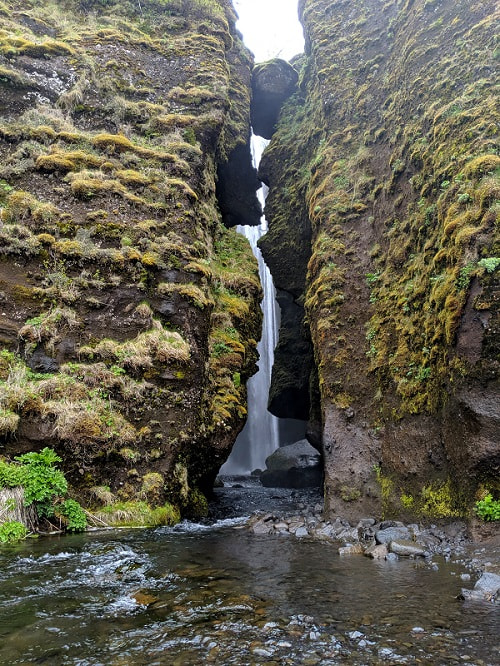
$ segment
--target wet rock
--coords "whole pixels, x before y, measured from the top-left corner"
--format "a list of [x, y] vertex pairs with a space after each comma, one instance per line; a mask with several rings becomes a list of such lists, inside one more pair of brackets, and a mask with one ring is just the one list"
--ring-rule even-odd
[[260, 185], [256, 170], [252, 165], [250, 151], [248, 145], [240, 144], [232, 151], [227, 162], [219, 165], [216, 190], [218, 203], [220, 208], [225, 226], [230, 227], [238, 225], [247, 225], [254, 226], [259, 224], [262, 213], [261, 206], [255, 194]]
[[274, 524], [274, 529], [279, 532], [287, 532], [289, 531], [289, 527], [288, 523], [281, 521], [279, 522]]
[[303, 537], [308, 536], [309, 533], [307, 528], [304, 526], [297, 528], [297, 530], [295, 532], [295, 536], [300, 538]]
[[343, 556], [348, 555], [359, 555], [363, 554], [364, 550], [361, 544], [357, 543], [357, 544], [350, 545], [341, 547], [338, 549], [339, 555]]
[[389, 547], [391, 552], [401, 556], [423, 556], [425, 551], [421, 545], [411, 541], [403, 540], [395, 540], [391, 542]]
[[315, 536], [320, 539], [334, 539], [336, 536], [336, 529], [331, 525], [324, 525], [315, 531]]
[[377, 543], [381, 544], [385, 543], [386, 545], [394, 540], [405, 540], [410, 538], [410, 532], [406, 527], [402, 526], [391, 526], [384, 529], [377, 531], [375, 536]]
[[385, 559], [388, 553], [388, 549], [386, 544], [374, 544], [373, 544], [365, 550], [364, 554], [369, 557], [373, 559]]
[[139, 590], [133, 593], [132, 593], [131, 597], [135, 600], [137, 604], [144, 606], [150, 606], [157, 601], [158, 601], [158, 597], [156, 597], [148, 593]]
[[359, 638], [363, 637], [363, 633], [359, 631], [353, 631], [348, 633], [349, 638], [353, 640], [357, 640]]
[[474, 600], [486, 600], [496, 602], [500, 602], [500, 575], [485, 571], [476, 583], [473, 590], [462, 589], [462, 598]]
[[359, 536], [357, 528], [353, 527], [354, 528], [344, 528], [337, 534], [337, 538], [344, 541], [348, 543], [352, 543], [358, 541]]
[[390, 552], [386, 555], [386, 558], [384, 558], [388, 561], [396, 561], [398, 560], [398, 556], [396, 553]]
[[320, 461], [320, 454], [304, 439], [297, 442], [281, 447], [266, 459], [267, 468], [261, 476], [261, 482], [264, 487], [302, 488], [319, 486], [321, 482], [322, 472]]

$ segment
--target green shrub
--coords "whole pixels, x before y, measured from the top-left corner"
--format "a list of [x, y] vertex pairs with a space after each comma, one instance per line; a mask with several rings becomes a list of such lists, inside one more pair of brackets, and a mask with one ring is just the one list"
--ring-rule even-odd
[[75, 500], [65, 499], [59, 504], [55, 503], [67, 495], [68, 485], [62, 471], [54, 465], [62, 460], [52, 449], [46, 447], [39, 452], [30, 452], [16, 457], [15, 462], [9, 463], [0, 460], [0, 488], [22, 487], [24, 491], [24, 502], [25, 506], [34, 505], [39, 518], [49, 518], [55, 515], [62, 519], [66, 530], [72, 532], [83, 531], [86, 527], [87, 523], [85, 514], [81, 506]]
[[85, 513], [80, 504], [76, 501], [72, 499], [65, 499], [58, 508], [57, 513], [61, 514], [66, 520], [66, 530], [69, 532], [81, 532], [85, 530], [87, 525], [87, 521]]
[[25, 498], [25, 504], [29, 505], [33, 503], [37, 503], [37, 508], [42, 508], [42, 515], [52, 515], [52, 512], [45, 514], [45, 508], [54, 497], [66, 495], [67, 491], [67, 482], [62, 472], [54, 467], [54, 463], [62, 461], [52, 449], [45, 447], [40, 453], [30, 452], [14, 458], [19, 461], [24, 469], [23, 475], [23, 479], [21, 484], [24, 488]]
[[494, 500], [491, 494], [489, 492], [483, 499], [476, 502], [475, 509], [476, 514], [485, 521], [493, 521], [500, 520], [500, 500]]
[[21, 523], [17, 521], [9, 521], [0, 525], [0, 543], [10, 543], [21, 540], [25, 539], [27, 535], [27, 531], [25, 526]]

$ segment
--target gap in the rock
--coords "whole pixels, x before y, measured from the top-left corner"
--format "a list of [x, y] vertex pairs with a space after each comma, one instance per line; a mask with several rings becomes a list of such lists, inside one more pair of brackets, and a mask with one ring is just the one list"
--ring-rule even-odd
[[[257, 245], [259, 238], [267, 232], [267, 222], [263, 214], [260, 226], [238, 226], [236, 230], [248, 239], [258, 263], [260, 279], [263, 291], [261, 306], [263, 313], [262, 336], [258, 344], [259, 359], [258, 363], [259, 371], [247, 382], [248, 400], [248, 415], [246, 424], [237, 439], [228, 459], [219, 472], [227, 476], [246, 475], [257, 469], [264, 469], [266, 458], [279, 447], [305, 437], [306, 422], [301, 420], [278, 418], [270, 413], [267, 409], [275, 347], [278, 340], [280, 317], [280, 310], [276, 298], [276, 292], [271, 274]], [[261, 137], [253, 135], [251, 145], [254, 164], [257, 168], [264, 149], [269, 142]], [[264, 209], [267, 189], [264, 184], [258, 192], [259, 199]]]
[[[277, 343], [280, 321], [280, 311], [271, 274], [257, 245], [258, 239], [267, 232], [267, 220], [262, 215], [261, 224], [255, 227], [246, 226], [237, 228], [238, 232], [246, 236], [258, 261], [260, 278], [263, 291], [263, 322], [262, 337], [258, 344], [259, 360], [259, 371], [247, 382], [248, 398], [248, 417], [244, 428], [238, 437], [227, 461], [220, 470], [220, 474], [227, 476], [247, 475], [258, 469], [265, 469], [266, 458], [279, 447], [305, 437], [306, 422], [301, 420], [276, 418], [267, 409], [275, 347]], [[239, 17], [237, 27], [242, 32], [245, 43], [253, 52], [257, 62], [276, 57], [289, 58], [303, 51], [304, 45], [302, 27], [298, 20], [297, 2], [290, 0], [234, 0], [234, 5]], [[257, 169], [264, 149], [269, 142], [261, 137], [253, 135], [251, 147], [254, 165]], [[257, 194], [264, 209], [267, 188], [263, 185]]]

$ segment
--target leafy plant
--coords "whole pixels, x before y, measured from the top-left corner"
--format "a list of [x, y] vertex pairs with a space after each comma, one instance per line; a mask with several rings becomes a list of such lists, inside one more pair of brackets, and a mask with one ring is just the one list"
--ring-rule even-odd
[[58, 508], [58, 512], [66, 519], [66, 530], [69, 532], [80, 532], [84, 531], [87, 525], [87, 519], [84, 511], [78, 502], [72, 499], [65, 499]]
[[27, 530], [25, 526], [21, 523], [17, 521], [9, 521], [0, 525], [0, 543], [10, 543], [22, 540], [26, 538], [27, 534]]
[[478, 263], [478, 266], [484, 268], [487, 273], [491, 273], [495, 271], [500, 265], [500, 258], [496, 257], [489, 257], [481, 259]]
[[24, 468], [23, 479], [20, 485], [24, 485], [25, 499], [25, 504], [28, 505], [35, 503], [43, 508], [53, 497], [65, 495], [67, 491], [67, 482], [62, 472], [54, 467], [54, 463], [62, 461], [52, 449], [45, 447], [40, 453], [30, 452], [14, 458], [21, 463]]
[[475, 507], [475, 511], [478, 516], [485, 521], [493, 521], [500, 520], [500, 500], [494, 500], [490, 492], [481, 500], [477, 501]]
[[30, 452], [16, 457], [14, 463], [0, 462], [0, 489], [5, 487], [10, 488], [21, 486], [24, 491], [24, 502], [26, 506], [34, 505], [39, 517], [51, 518], [55, 513], [64, 518], [66, 530], [73, 532], [83, 531], [87, 523], [85, 514], [81, 506], [73, 499], [64, 499], [58, 506], [54, 503], [67, 494], [68, 486], [67, 482], [62, 471], [54, 465], [62, 460], [52, 449], [46, 447], [39, 452]]

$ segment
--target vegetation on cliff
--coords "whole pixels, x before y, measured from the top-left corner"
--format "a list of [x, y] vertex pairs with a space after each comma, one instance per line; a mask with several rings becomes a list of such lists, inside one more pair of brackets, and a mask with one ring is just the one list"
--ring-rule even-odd
[[169, 498], [188, 513], [203, 504], [198, 488], [208, 488], [245, 419], [245, 379], [254, 371], [260, 316], [257, 268], [248, 244], [222, 225], [216, 194], [216, 173], [238, 149], [245, 152], [249, 136], [250, 56], [235, 33], [233, 8], [227, 0], [148, 0], [140, 3], [109, 0], [62, 0], [52, 3], [0, 3], [0, 346], [0, 452], [11, 455], [50, 444], [61, 456], [70, 482], [87, 502], [100, 501], [93, 489], [108, 487], [117, 502], [143, 500], [160, 507]]
[[[306, 290], [293, 294], [305, 304], [318, 369], [323, 423], [327, 509], [357, 513], [383, 500], [394, 512], [414, 511], [405, 497], [421, 497], [427, 487], [447, 502], [427, 501], [429, 515], [454, 515], [466, 512], [481, 484], [498, 493], [498, 444], [495, 440], [494, 380], [497, 367], [498, 300], [497, 271], [500, 261], [496, 231], [499, 187], [496, 136], [498, 109], [493, 83], [496, 56], [493, 27], [498, 14], [492, 1], [470, 7], [470, 3], [427, 0], [364, 2], [302, 0], [300, 9], [306, 33], [306, 54], [294, 63], [301, 68], [298, 91], [284, 107], [263, 168], [271, 186], [268, 206], [271, 230], [263, 249], [285, 289], [287, 271], [309, 252]], [[380, 462], [391, 493], [377, 484], [373, 470]], [[341, 496], [354, 496], [357, 489], [359, 499], [346, 505]]]

